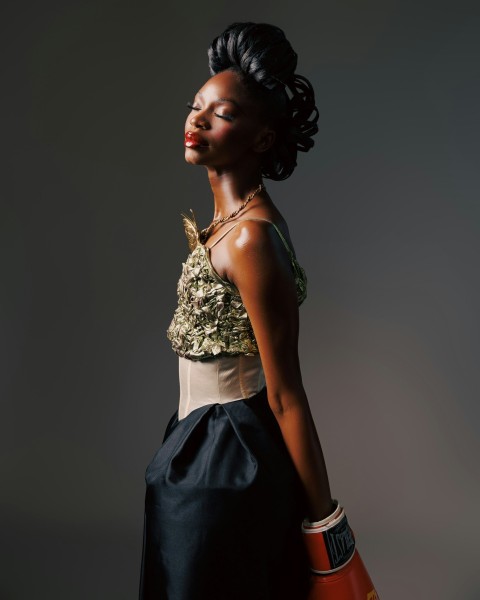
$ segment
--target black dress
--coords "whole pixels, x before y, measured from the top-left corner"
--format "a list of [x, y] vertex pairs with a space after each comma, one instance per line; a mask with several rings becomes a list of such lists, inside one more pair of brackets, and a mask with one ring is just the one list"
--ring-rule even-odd
[[302, 486], [263, 388], [259, 393], [252, 397], [223, 404], [210, 404], [196, 409], [179, 421], [176, 410], [167, 425], [164, 440], [146, 470], [145, 516], [139, 600], [301, 600], [307, 597], [310, 573], [304, 543], [301, 536], [301, 522], [307, 513]]
[[[219, 402], [209, 402], [200, 386], [195, 387], [196, 378], [188, 388], [196, 392], [197, 407], [180, 415], [178, 408], [168, 422], [161, 445], [145, 470], [146, 494], [139, 600], [302, 600], [307, 597], [310, 573], [306, 550], [302, 537], [301, 524], [307, 513], [304, 489], [267, 398], [267, 388], [259, 378], [253, 393], [243, 390], [232, 402], [228, 393]], [[259, 356], [253, 331], [237, 289], [220, 277], [211, 264], [208, 247], [200, 244], [195, 222], [183, 220], [191, 249], [177, 287], [179, 304], [167, 333], [173, 348], [192, 372], [195, 360], [225, 355]], [[274, 224], [290, 255], [300, 304], [306, 296], [306, 276], [278, 228]], [[238, 380], [234, 375], [230, 381], [234, 388]], [[222, 367], [221, 360], [212, 367]]]

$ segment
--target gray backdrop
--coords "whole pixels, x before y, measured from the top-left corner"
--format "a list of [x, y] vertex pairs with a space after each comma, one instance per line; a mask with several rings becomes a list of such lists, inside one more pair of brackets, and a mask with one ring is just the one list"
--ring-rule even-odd
[[298, 71], [311, 79], [317, 93], [321, 127], [313, 152], [299, 155], [299, 167], [289, 181], [265, 183], [288, 221], [297, 254], [309, 277], [309, 295], [301, 310], [300, 350], [304, 381], [326, 457], [333, 493], [345, 505], [363, 558], [383, 600], [480, 598], [478, 551], [480, 494], [478, 479], [479, 245], [478, 163], [479, 11], [478, 3], [329, 0], [318, 2], [136, 2], [64, 1], [4, 4], [1, 35], [2, 93], [1, 264], [1, 538], [0, 599], [134, 600], [137, 596], [143, 522], [144, 472], [178, 403], [177, 359], [165, 336], [176, 302], [176, 282], [188, 250], [179, 213], [192, 207], [203, 226], [210, 222], [213, 206], [205, 169], [185, 164], [183, 144], [185, 105], [208, 77], [206, 47], [231, 21], [267, 21], [282, 27], [299, 55]]

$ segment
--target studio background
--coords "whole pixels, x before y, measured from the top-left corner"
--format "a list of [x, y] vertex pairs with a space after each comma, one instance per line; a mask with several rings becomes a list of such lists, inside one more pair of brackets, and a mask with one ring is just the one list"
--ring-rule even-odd
[[178, 402], [178, 363], [165, 335], [176, 304], [176, 283], [188, 249], [179, 214], [193, 208], [202, 227], [211, 222], [213, 205], [205, 169], [184, 163], [183, 134], [186, 105], [209, 76], [206, 51], [211, 40], [233, 21], [266, 21], [282, 27], [299, 56], [298, 72], [310, 78], [316, 91], [320, 117], [315, 149], [299, 156], [297, 171], [285, 182], [264, 182], [288, 222], [297, 255], [308, 276], [308, 296], [301, 308], [300, 356], [304, 381], [326, 458], [333, 493], [346, 508], [361, 554], [383, 600], [417, 598], [477, 600], [480, 596], [478, 563], [479, 349], [479, 204], [478, 200], [479, 8], [477, 3], [379, 1], [261, 2], [80, 2], [47, 0], [41, 3], [6, 3], [1, 21], [2, 109], [1, 254], [1, 369], [0, 600], [134, 600], [138, 594], [146, 467], [161, 442], [166, 425]]

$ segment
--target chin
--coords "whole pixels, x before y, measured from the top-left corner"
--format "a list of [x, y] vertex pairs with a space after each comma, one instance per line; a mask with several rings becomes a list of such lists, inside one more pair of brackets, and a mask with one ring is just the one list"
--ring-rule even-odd
[[200, 160], [193, 157], [185, 156], [185, 161], [187, 164], [198, 165], [203, 165], [204, 163]]
[[207, 161], [205, 159], [199, 152], [195, 152], [188, 149], [186, 149], [185, 154], [185, 161], [190, 164], [197, 165], [205, 165]]

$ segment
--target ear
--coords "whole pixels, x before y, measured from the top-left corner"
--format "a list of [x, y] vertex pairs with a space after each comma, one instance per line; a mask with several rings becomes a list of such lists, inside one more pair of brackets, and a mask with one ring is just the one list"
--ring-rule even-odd
[[254, 142], [253, 146], [253, 150], [260, 153], [264, 152], [271, 148], [275, 141], [276, 137], [276, 132], [272, 129], [266, 127], [258, 134]]

